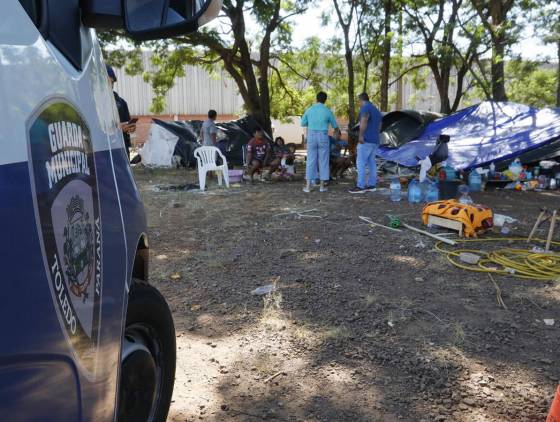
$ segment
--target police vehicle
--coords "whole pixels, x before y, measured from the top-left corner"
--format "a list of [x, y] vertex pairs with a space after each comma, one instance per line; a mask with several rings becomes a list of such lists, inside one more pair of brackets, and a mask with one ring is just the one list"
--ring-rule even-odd
[[0, 298], [0, 421], [165, 421], [169, 409], [175, 373], [175, 335], [172, 317], [164, 298], [148, 281], [148, 240], [144, 210], [126, 156], [116, 108], [94, 29], [121, 29], [137, 40], [164, 38], [193, 31], [216, 16], [221, 7], [221, 0], [0, 0]]

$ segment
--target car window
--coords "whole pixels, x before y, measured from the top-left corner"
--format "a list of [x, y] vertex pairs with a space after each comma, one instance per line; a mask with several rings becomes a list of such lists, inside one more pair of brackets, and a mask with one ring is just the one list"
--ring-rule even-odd
[[38, 29], [41, 23], [40, 17], [41, 9], [41, 1], [37, 0], [19, 0], [22, 6], [33, 22]]
[[79, 0], [64, 0], [48, 1], [42, 0], [18, 0], [45, 39], [51, 42], [68, 60], [76, 69], [81, 70], [83, 65], [82, 42]]

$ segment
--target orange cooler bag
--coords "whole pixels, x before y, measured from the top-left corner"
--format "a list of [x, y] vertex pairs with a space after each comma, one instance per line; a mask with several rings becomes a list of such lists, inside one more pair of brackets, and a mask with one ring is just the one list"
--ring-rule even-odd
[[454, 199], [439, 201], [429, 203], [423, 208], [422, 219], [424, 224], [428, 225], [428, 217], [431, 215], [461, 222], [463, 225], [463, 232], [466, 237], [477, 237], [477, 234], [485, 231], [489, 229], [493, 226], [493, 213], [491, 209], [485, 206], [476, 204], [469, 205], [461, 203]]

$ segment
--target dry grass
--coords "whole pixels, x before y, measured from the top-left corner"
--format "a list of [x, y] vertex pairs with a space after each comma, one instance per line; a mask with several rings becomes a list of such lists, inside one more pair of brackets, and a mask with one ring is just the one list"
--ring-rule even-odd
[[324, 340], [333, 340], [337, 341], [344, 340], [350, 337], [351, 332], [350, 331], [346, 326], [342, 325], [341, 326], [333, 327], [323, 332], [323, 336], [322, 336]]
[[466, 335], [461, 324], [458, 322], [456, 322], [452, 324], [451, 329], [451, 343], [456, 347], [460, 346], [464, 343], [466, 339]]

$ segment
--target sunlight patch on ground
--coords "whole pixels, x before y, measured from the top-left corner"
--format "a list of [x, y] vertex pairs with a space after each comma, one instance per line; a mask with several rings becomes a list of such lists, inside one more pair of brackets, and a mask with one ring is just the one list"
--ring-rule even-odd
[[423, 265], [423, 261], [417, 258], [411, 256], [395, 255], [391, 255], [393, 256], [389, 256], [389, 259], [398, 263], [408, 264], [408, 265], [416, 267]]

